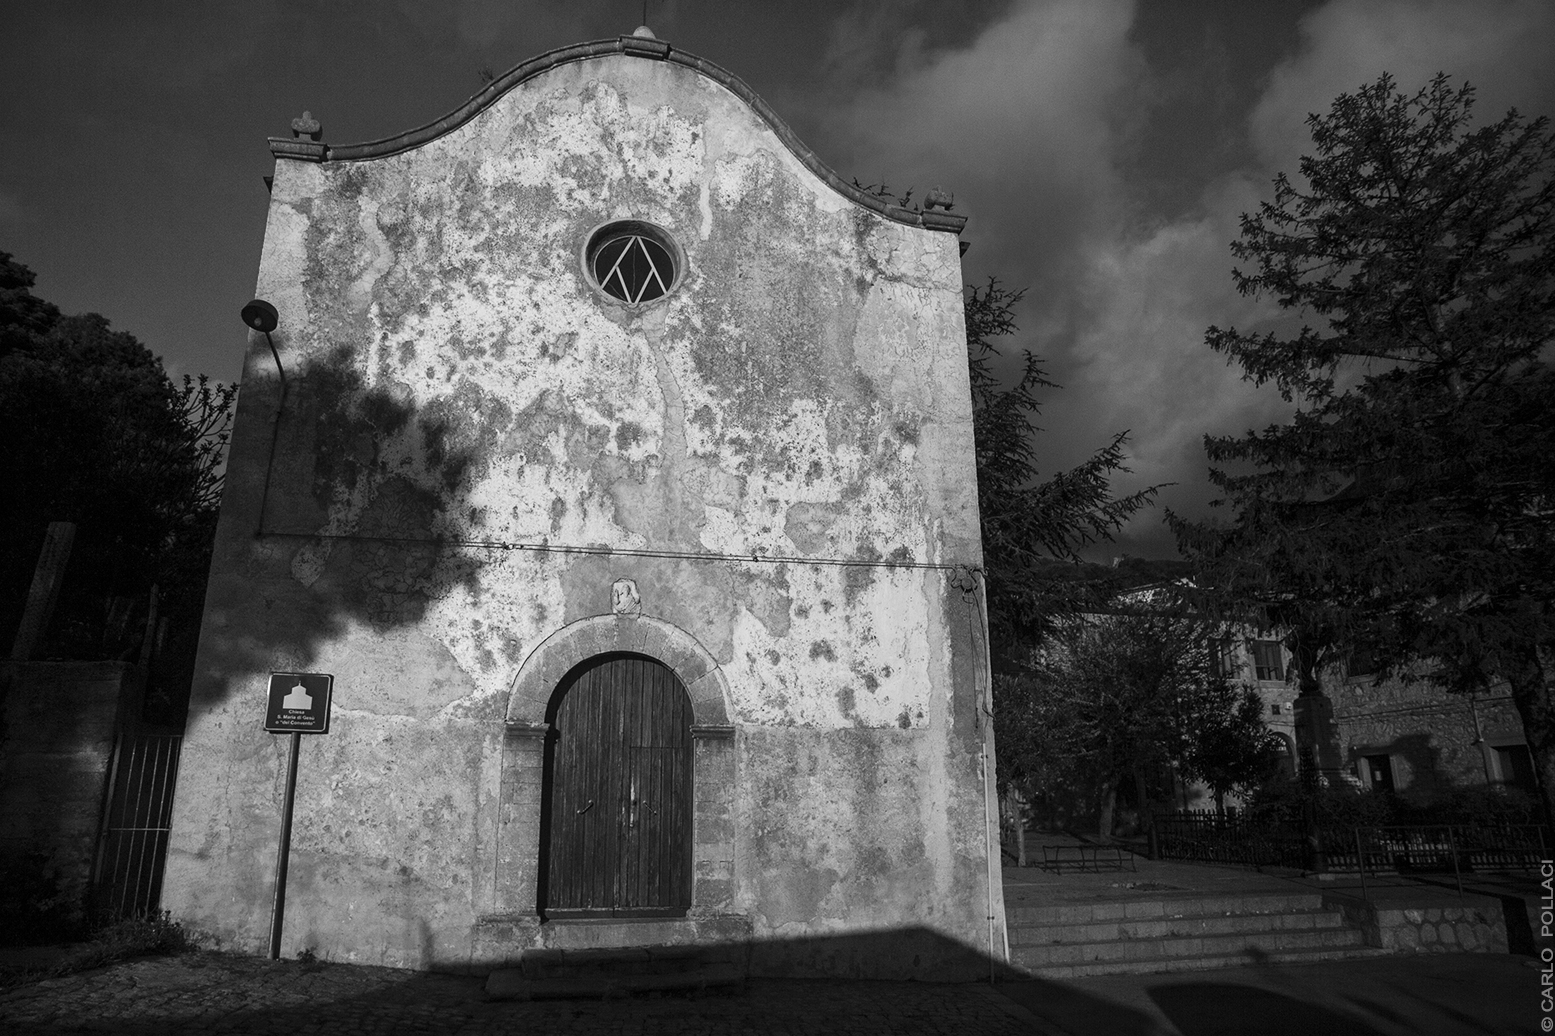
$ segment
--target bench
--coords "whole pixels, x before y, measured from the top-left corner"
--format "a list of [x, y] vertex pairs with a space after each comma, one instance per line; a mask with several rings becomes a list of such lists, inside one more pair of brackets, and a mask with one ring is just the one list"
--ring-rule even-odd
[[1127, 863], [1128, 870], [1137, 870], [1132, 853], [1118, 845], [1042, 845], [1043, 857], [1042, 869], [1061, 873], [1063, 866], [1072, 865], [1083, 871], [1089, 868], [1099, 873], [1104, 869], [1122, 871]]

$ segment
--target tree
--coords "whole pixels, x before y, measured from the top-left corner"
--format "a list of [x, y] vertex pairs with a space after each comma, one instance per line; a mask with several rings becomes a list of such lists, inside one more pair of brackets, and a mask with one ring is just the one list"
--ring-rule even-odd
[[1036, 641], [1055, 616], [1078, 613], [1096, 602], [1092, 583], [1054, 576], [1045, 563], [1056, 560], [1078, 566], [1082, 547], [1108, 539], [1129, 517], [1153, 501], [1159, 487], [1151, 487], [1122, 498], [1113, 498], [1109, 477], [1129, 470], [1123, 462], [1128, 433], [1120, 432], [1082, 464], [1039, 481], [1034, 419], [1041, 409], [1036, 390], [1060, 387], [1048, 379], [1032, 352], [1023, 351], [1019, 377], [1013, 385], [1003, 383], [993, 367], [1001, 354], [994, 340], [1016, 331], [1012, 311], [1025, 292], [1005, 289], [992, 278], [985, 287], [967, 286], [965, 304], [979, 498], [991, 627], [996, 641]]
[[1271, 382], [1297, 410], [1289, 422], [1236, 437], [1206, 437], [1212, 477], [1234, 517], [1227, 528], [1168, 515], [1182, 547], [1223, 602], [1246, 604], [1260, 624], [1288, 629], [1305, 691], [1321, 665], [1362, 642], [1379, 650], [1384, 672], [1418, 664], [1446, 685], [1469, 690], [1500, 679], [1511, 685], [1548, 808], [1555, 799], [1555, 707], [1549, 696], [1555, 485], [1555, 378], [1549, 356], [1555, 320], [1555, 140], [1544, 117], [1528, 122], [1514, 110], [1490, 125], [1471, 127], [1472, 89], [1439, 76], [1417, 94], [1404, 95], [1386, 75], [1308, 119], [1316, 154], [1300, 159], [1300, 181], [1276, 177], [1273, 200], [1244, 216], [1233, 254], [1251, 268], [1232, 272], [1241, 293], [1273, 296], [1281, 307], [1316, 323], [1294, 332], [1209, 328], [1206, 341], [1259, 385]]
[[60, 319], [57, 307], [32, 295], [30, 289], [35, 282], [35, 274], [24, 265], [14, 262], [9, 253], [0, 252], [0, 358], [17, 349], [31, 349], [39, 337], [45, 334]]
[[1181, 615], [1127, 611], [1073, 618], [1062, 623], [1000, 683], [1001, 718], [1014, 720], [1001, 729], [1001, 768], [1028, 794], [1086, 788], [1097, 804], [1101, 836], [1111, 836], [1111, 804], [1121, 787], [1130, 783], [1147, 824], [1153, 790], [1171, 778], [1209, 781], [1221, 800], [1227, 791], [1256, 782], [1265, 772], [1270, 742], [1256, 693], [1228, 682], [1218, 664], [1214, 624]]
[[1211, 701], [1211, 706], [1197, 716], [1187, 755], [1183, 761], [1182, 772], [1186, 779], [1202, 781], [1211, 791], [1218, 811], [1224, 812], [1226, 794], [1248, 793], [1275, 777], [1279, 770], [1274, 737], [1263, 720], [1264, 702], [1250, 687], [1243, 687], [1234, 693], [1216, 695]]
[[177, 620], [173, 636], [186, 636], [190, 663], [207, 570], [235, 387], [187, 377], [175, 386], [157, 357], [130, 334], [113, 330], [101, 315], [62, 316], [56, 307], [32, 295], [33, 273], [0, 251], [0, 435], [8, 446], [0, 460], [0, 480], [13, 489], [0, 504], [0, 564], [7, 631], [15, 629], [44, 530], [50, 521], [72, 521], [79, 527], [49, 649], [51, 654], [79, 658], [118, 658], [138, 647], [141, 639], [127, 620], [129, 601], [145, 601], [153, 584], [159, 588], [160, 612]]

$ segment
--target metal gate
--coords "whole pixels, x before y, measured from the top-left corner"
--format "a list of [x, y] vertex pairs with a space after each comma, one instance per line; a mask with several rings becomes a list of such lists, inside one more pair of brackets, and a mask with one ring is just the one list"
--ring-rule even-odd
[[678, 916], [687, 912], [691, 898], [692, 713], [688, 696], [676, 675], [660, 662], [640, 656], [608, 656], [575, 673], [560, 691], [553, 721], [555, 732], [548, 754], [550, 792], [543, 905], [547, 916]]
[[101, 916], [139, 916], [158, 910], [182, 736], [161, 734], [120, 734], [116, 741], [93, 874], [93, 910]]

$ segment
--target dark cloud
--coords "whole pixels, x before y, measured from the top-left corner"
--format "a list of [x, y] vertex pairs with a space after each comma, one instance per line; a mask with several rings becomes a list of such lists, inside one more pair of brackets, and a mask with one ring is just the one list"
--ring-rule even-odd
[[[1199, 0], [1134, 5], [1124, 0], [811, 0], [739, 5], [711, 0], [650, 0], [649, 23], [662, 38], [725, 66], [752, 85], [841, 174], [902, 189], [944, 186], [969, 218], [968, 280], [994, 275], [1028, 291], [1016, 344], [1040, 352], [1065, 388], [1049, 397], [1040, 444], [1045, 471], [1076, 463], [1118, 429], [1134, 432], [1132, 486], [1171, 481], [1170, 504], [1200, 514], [1209, 495], [1199, 437], [1278, 421], [1284, 412], [1273, 392], [1253, 390], [1202, 345], [1206, 325], [1271, 321], [1273, 308], [1232, 291], [1228, 245], [1278, 169], [1293, 169], [1306, 141], [1303, 117], [1386, 70], [1415, 86], [1440, 69], [1478, 85], [1482, 114], [1555, 112], [1555, 5], [1543, 0], [1313, 0], [1276, 4]], [[165, 355], [173, 369], [234, 378], [246, 337], [234, 314], [253, 291], [267, 202], [261, 180], [273, 167], [264, 140], [307, 107], [323, 120], [328, 140], [361, 141], [397, 133], [444, 115], [481, 86], [481, 69], [499, 72], [551, 48], [630, 31], [641, 19], [641, 0], [587, 4], [512, 0], [322, 4], [308, 0], [217, 0], [201, 4], [36, 4], [11, 11], [0, 78], [0, 245], [39, 272], [38, 291], [70, 311], [99, 310]], [[1171, 549], [1155, 515], [1137, 520], [1116, 550], [1162, 555]]]
[[[879, 86], [860, 91], [826, 125], [839, 151], [897, 169], [897, 180], [952, 187], [970, 219], [970, 275], [994, 274], [1031, 290], [1021, 312], [1022, 344], [1042, 354], [1065, 389], [1050, 398], [1040, 441], [1048, 470], [1078, 462], [1115, 430], [1131, 430], [1133, 474], [1120, 480], [1120, 490], [1176, 482], [1162, 497], [1176, 511], [1204, 515], [1211, 495], [1201, 443], [1204, 434], [1232, 434], [1282, 420], [1289, 410], [1271, 389], [1255, 389], [1202, 344], [1209, 324], [1255, 327], [1281, 319], [1270, 301], [1243, 299], [1232, 290], [1229, 244], [1238, 234], [1238, 217], [1267, 195], [1275, 171], [1294, 168], [1306, 141], [1304, 116], [1387, 69], [1409, 85], [1442, 68], [1479, 84], [1483, 113], [1496, 116], [1513, 104], [1530, 113], [1553, 110], [1548, 54], [1555, 49], [1555, 7], [1532, 0], [1491, 4], [1352, 0], [1284, 5], [1198, 4], [1140, 5], [1031, 0], [1017, 5], [965, 47], [897, 70]], [[1137, 518], [1113, 550], [1167, 554], [1173, 547], [1157, 513]]]

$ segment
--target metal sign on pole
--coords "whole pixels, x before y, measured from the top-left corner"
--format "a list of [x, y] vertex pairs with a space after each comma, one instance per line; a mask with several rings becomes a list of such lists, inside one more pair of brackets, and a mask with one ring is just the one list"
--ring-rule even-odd
[[328, 674], [287, 673], [271, 673], [264, 730], [269, 732], [292, 734], [281, 829], [278, 847], [270, 946], [270, 959], [279, 959], [284, 913], [286, 882], [301, 734], [328, 734], [332, 696], [333, 675]]

